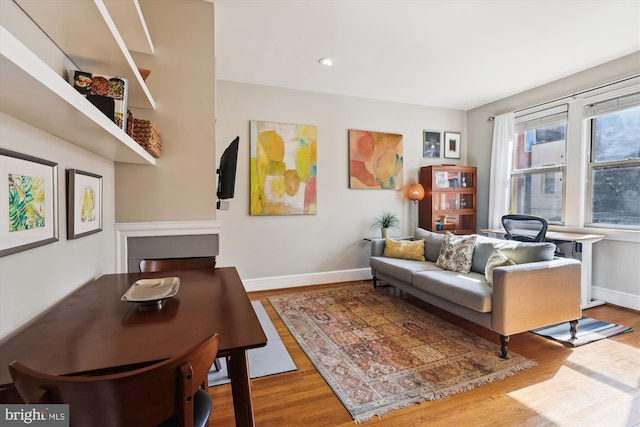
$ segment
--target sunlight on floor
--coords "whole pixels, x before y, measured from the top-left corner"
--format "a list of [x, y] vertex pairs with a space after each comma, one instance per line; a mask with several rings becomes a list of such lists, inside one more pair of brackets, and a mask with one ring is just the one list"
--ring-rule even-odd
[[508, 394], [525, 406], [539, 413], [544, 413], [544, 419], [537, 420], [542, 424], [546, 420], [560, 426], [594, 426], [598, 425], [617, 426], [634, 426], [640, 423], [640, 349], [608, 340], [602, 340], [573, 350], [572, 354], [550, 379]]

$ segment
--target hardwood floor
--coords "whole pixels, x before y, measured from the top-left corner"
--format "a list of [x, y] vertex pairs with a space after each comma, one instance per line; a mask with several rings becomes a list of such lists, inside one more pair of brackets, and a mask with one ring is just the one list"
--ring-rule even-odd
[[[510, 338], [509, 349], [537, 362], [538, 366], [517, 374], [456, 395], [390, 412], [384, 418], [374, 418], [363, 424], [381, 426], [556, 426], [597, 427], [640, 426], [640, 312], [609, 305], [584, 310], [583, 315], [601, 320], [633, 327], [633, 332], [572, 349], [530, 333], [521, 333]], [[298, 345], [266, 298], [270, 296], [312, 289], [308, 287], [249, 293], [251, 300], [261, 300], [297, 367], [297, 371], [251, 380], [256, 426], [355, 426], [354, 421]], [[210, 426], [233, 426], [234, 422], [230, 385], [209, 388], [214, 404]], [[403, 298], [456, 325], [494, 342], [499, 342], [497, 334], [404, 294]], [[354, 283], [342, 283], [320, 287], [349, 286]]]

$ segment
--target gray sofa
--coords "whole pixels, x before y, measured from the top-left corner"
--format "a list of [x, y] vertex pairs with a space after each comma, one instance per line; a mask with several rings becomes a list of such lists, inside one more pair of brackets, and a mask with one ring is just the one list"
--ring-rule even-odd
[[[581, 270], [579, 261], [566, 258], [554, 258], [555, 245], [551, 243], [529, 243], [476, 236], [470, 272], [464, 273], [442, 269], [436, 266], [444, 235], [417, 228], [413, 237], [414, 241], [424, 240], [424, 261], [383, 256], [386, 239], [372, 239], [370, 264], [375, 288], [380, 280], [431, 304], [496, 332], [500, 335], [502, 359], [508, 357], [507, 343], [511, 335], [566, 321], [574, 337], [578, 320], [581, 316]], [[487, 261], [496, 249], [516, 264], [493, 269], [493, 285], [489, 285], [485, 276]]]

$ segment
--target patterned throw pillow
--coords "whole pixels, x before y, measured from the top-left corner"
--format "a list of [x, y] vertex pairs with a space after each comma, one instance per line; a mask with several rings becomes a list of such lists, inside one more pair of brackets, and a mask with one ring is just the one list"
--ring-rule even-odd
[[424, 240], [410, 241], [396, 241], [387, 237], [385, 242], [385, 246], [383, 254], [384, 257], [398, 258], [405, 259], [423, 261], [425, 260], [424, 253], [424, 246], [425, 242]]
[[507, 257], [499, 250], [495, 250], [488, 259], [485, 270], [485, 277], [488, 283], [491, 287], [493, 284], [493, 270], [498, 267], [504, 266], [515, 265], [516, 263]]
[[435, 265], [444, 269], [462, 273], [469, 273], [471, 267], [473, 254], [477, 235], [466, 236], [462, 237], [456, 236], [447, 231], [442, 243], [437, 261]]

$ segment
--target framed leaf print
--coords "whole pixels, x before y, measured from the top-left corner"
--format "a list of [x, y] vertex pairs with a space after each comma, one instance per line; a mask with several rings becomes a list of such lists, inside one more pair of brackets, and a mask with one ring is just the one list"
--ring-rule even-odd
[[0, 149], [0, 256], [5, 256], [58, 241], [58, 167], [57, 163], [4, 149]]

